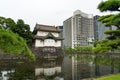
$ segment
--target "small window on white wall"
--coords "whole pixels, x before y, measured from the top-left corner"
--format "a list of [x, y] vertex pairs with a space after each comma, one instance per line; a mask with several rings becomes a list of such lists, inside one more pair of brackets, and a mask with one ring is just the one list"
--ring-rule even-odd
[[55, 40], [53, 39], [45, 39], [44, 42], [44, 46], [55, 46]]

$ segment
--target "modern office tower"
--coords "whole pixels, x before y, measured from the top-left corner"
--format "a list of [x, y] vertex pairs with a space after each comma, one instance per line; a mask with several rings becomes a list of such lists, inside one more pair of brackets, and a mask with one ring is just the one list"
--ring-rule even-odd
[[105, 27], [105, 25], [97, 20], [99, 19], [97, 18], [101, 17], [97, 15], [95, 16], [94, 17], [94, 39], [97, 40], [102, 40], [106, 38], [108, 36], [103, 33], [107, 30], [110, 30], [110, 27]]
[[98, 21], [98, 18], [101, 17], [97, 15], [95, 16], [94, 17], [94, 39], [98, 41], [98, 40], [102, 40], [106, 38], [108, 35], [107, 35], [103, 33], [107, 30], [115, 30], [117, 28], [113, 26], [108, 27], [104, 26], [106, 25]]
[[64, 37], [63, 43], [65, 48], [70, 47], [75, 48], [73, 47], [80, 46], [86, 46], [91, 45], [92, 41], [92, 40], [94, 37], [93, 21], [93, 16], [92, 14], [88, 14], [84, 13], [79, 10], [77, 10], [72, 14], [74, 15], [63, 22], [63, 39]]

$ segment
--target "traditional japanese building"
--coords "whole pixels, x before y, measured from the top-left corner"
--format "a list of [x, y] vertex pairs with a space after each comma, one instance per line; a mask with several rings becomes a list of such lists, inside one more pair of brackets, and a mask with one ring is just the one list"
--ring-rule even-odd
[[57, 27], [53, 26], [46, 25], [36, 24], [36, 25], [33, 32], [35, 34], [34, 38], [35, 44], [34, 43], [35, 51], [36, 56], [37, 55], [41, 55], [46, 57], [50, 57], [48, 56], [50, 55], [54, 56], [58, 54], [60, 49], [61, 49], [61, 43], [62, 39], [59, 35], [61, 31], [61, 29], [60, 31]]

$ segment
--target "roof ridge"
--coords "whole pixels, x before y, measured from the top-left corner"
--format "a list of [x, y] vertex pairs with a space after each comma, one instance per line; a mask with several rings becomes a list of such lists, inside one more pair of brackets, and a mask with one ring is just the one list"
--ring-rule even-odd
[[53, 27], [57, 27], [55, 26], [50, 25], [38, 24], [38, 23], [35, 25], [41, 26], [50, 27], [48, 26]]

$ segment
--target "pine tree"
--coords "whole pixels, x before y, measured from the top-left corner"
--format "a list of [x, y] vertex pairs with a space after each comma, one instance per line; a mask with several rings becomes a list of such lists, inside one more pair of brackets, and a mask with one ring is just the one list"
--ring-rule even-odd
[[99, 21], [100, 21], [106, 25], [106, 27], [111, 27], [112, 26], [116, 27], [116, 30], [108, 30], [104, 32], [105, 34], [110, 35], [105, 39], [107, 40], [100, 41], [99, 44], [96, 49], [98, 49], [95, 51], [105, 50], [102, 52], [111, 51], [115, 51], [116, 49], [120, 49], [120, 0], [106, 0], [108, 1], [102, 1], [98, 6], [98, 8], [101, 12], [105, 12], [110, 11], [108, 12], [113, 12], [113, 13], [106, 15], [101, 16], [99, 19]]

